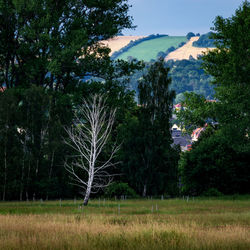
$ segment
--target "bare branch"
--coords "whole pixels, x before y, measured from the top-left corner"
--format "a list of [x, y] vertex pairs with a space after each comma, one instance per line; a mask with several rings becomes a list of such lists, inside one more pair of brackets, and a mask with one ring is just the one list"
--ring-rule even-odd
[[[98, 158], [103, 151], [111, 134], [115, 118], [116, 109], [112, 110], [107, 115], [107, 108], [105, 105], [106, 99], [100, 95], [94, 95], [88, 100], [84, 100], [78, 111], [75, 115], [75, 119], [71, 128], [65, 128], [69, 138], [69, 141], [65, 140], [65, 143], [78, 153], [72, 157], [73, 161], [70, 163], [65, 162], [65, 167], [71, 176], [73, 181], [73, 185], [77, 186], [85, 190], [84, 205], [87, 205], [90, 194], [109, 185], [112, 180], [112, 176], [108, 173], [107, 169], [118, 164], [112, 162], [117, 152], [120, 148], [120, 144], [119, 146], [114, 145], [107, 160], [101, 163]], [[88, 180], [83, 180], [78, 174], [78, 172], [84, 173], [88, 176]]]

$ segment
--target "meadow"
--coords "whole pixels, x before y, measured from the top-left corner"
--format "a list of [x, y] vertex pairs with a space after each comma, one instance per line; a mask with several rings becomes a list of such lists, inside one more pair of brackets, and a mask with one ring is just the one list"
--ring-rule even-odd
[[250, 249], [250, 197], [228, 197], [227, 199], [211, 198], [203, 199], [199, 198], [158, 200], [154, 199], [142, 200], [91, 200], [88, 206], [83, 208], [80, 200], [56, 201], [14, 202], [0, 202], [0, 249], [84, 249], [89, 250], [124, 249]]
[[130, 43], [130, 41], [134, 41], [145, 37], [143, 36], [117, 36], [111, 39], [100, 42], [106, 46], [107, 46], [111, 49], [110, 56], [111, 56], [113, 52], [117, 51], [124, 47]]
[[157, 54], [161, 51], [165, 52], [168, 49], [173, 46], [173, 47], [177, 48], [178, 45], [182, 42], [186, 42], [187, 38], [184, 36], [165, 36], [167, 37], [162, 37], [153, 39], [146, 41], [143, 42], [131, 48], [126, 52], [122, 53], [117, 59], [120, 59], [127, 60], [128, 57], [131, 56], [138, 59], [139, 60], [143, 60], [148, 62], [152, 59], [156, 59], [157, 58]]

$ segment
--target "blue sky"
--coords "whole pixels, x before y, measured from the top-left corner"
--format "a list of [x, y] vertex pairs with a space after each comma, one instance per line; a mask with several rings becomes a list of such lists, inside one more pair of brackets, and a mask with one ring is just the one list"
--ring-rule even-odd
[[203, 34], [210, 31], [210, 29], [213, 25], [214, 18], [219, 15], [225, 17], [223, 18], [232, 16], [243, 1], [244, 0], [128, 0], [129, 4], [132, 5], [129, 13], [134, 19], [133, 23], [138, 27], [134, 30], [124, 30], [123, 35], [145, 35], [154, 34], [185, 35], [190, 31]]

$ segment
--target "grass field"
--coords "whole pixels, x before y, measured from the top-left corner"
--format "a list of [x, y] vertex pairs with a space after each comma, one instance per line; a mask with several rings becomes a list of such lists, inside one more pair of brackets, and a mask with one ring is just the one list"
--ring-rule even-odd
[[169, 53], [165, 59], [166, 61], [169, 60], [185, 60], [183, 59], [189, 60], [190, 55], [191, 56], [196, 59], [198, 58], [198, 56], [203, 54], [203, 52], [206, 52], [210, 50], [213, 50], [213, 48], [201, 48], [195, 47], [192, 45], [194, 41], [196, 41], [200, 38], [198, 37], [192, 37], [185, 45], [170, 53]]
[[221, 249], [250, 249], [250, 197], [222, 200], [216, 199], [189, 199], [189, 201], [180, 199], [158, 200], [129, 200], [117, 201], [91, 200], [88, 206], [83, 209], [80, 205], [80, 201], [16, 202], [0, 202], [0, 249], [84, 249], [88, 250], [125, 249]]
[[100, 42], [106, 46], [107, 46], [111, 49], [110, 56], [111, 56], [113, 52], [117, 51], [129, 44], [130, 41], [134, 41], [145, 37], [143, 36], [117, 36], [111, 39]]
[[156, 59], [158, 53], [161, 51], [165, 52], [166, 50], [172, 46], [176, 47], [182, 42], [186, 42], [187, 40], [185, 36], [165, 36], [167, 37], [162, 37], [146, 41], [143, 42], [133, 47], [126, 52], [119, 56], [118, 59], [122, 59], [127, 60], [128, 57], [131, 56], [138, 59], [139, 60], [149, 61], [152, 59]]

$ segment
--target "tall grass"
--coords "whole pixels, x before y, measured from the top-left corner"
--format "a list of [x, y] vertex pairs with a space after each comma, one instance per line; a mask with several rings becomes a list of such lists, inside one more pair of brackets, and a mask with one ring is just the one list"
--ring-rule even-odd
[[[83, 209], [79, 206], [81, 202], [65, 201], [61, 204], [57, 201], [51, 202], [20, 202], [0, 203], [0, 249], [107, 249], [250, 249], [250, 200], [193, 200], [187, 201], [174, 199], [176, 200], [120, 201], [109, 201], [101, 202], [91, 200], [89, 206]], [[118, 204], [120, 204], [120, 214], [118, 214]]]

